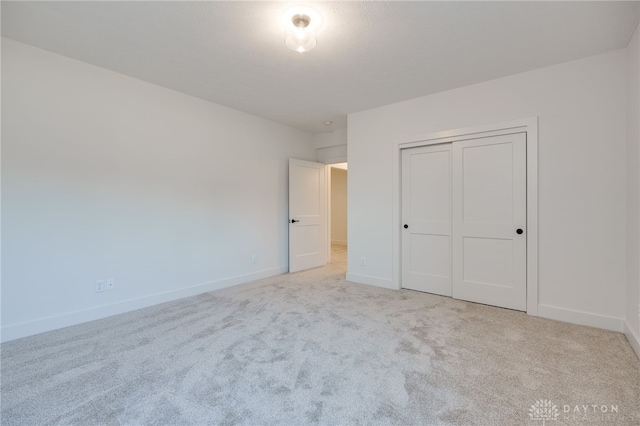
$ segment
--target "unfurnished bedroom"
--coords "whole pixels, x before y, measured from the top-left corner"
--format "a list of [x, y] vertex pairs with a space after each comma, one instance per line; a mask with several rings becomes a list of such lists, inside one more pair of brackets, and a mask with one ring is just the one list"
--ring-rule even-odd
[[507, 2], [301, 1], [1, 1], [1, 203], [0, 422], [4, 425], [557, 425], [640, 425], [640, 1]]

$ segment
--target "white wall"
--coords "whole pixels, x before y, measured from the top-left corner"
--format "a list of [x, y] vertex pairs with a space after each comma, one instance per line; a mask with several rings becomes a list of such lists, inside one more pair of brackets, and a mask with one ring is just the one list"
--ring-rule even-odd
[[331, 167], [331, 236], [332, 244], [336, 244], [347, 245], [347, 184], [348, 174], [347, 170]]
[[[398, 142], [437, 131], [475, 126], [535, 116], [539, 118], [539, 314], [550, 317], [621, 330], [623, 325], [625, 281], [625, 224], [626, 210], [625, 175], [626, 58], [624, 49], [592, 57], [352, 114], [348, 118], [349, 198], [349, 279], [368, 284], [393, 287], [399, 283], [392, 283], [392, 158]], [[367, 259], [366, 265], [359, 264], [361, 256]]]
[[640, 357], [640, 26], [636, 30], [627, 48], [628, 103], [627, 108], [627, 260], [626, 307], [626, 326], [625, 333], [636, 351]]
[[[287, 271], [287, 170], [289, 157], [315, 161], [315, 147], [310, 134], [3, 38], [2, 43], [2, 229], [2, 322], [3, 340], [7, 340]], [[95, 293], [95, 279], [115, 278], [115, 290]], [[251, 255], [257, 255], [257, 263], [250, 263]]]
[[327, 164], [339, 163], [347, 161], [347, 129], [338, 129], [330, 132], [318, 133], [314, 135], [314, 142], [316, 149], [316, 155], [319, 162]]

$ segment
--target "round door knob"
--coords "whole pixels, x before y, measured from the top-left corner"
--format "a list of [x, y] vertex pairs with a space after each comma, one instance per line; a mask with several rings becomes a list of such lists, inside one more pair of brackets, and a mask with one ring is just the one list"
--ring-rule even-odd
[[518, 228], [516, 231], [516, 232], [518, 235], [523, 234], [524, 230], [523, 232], [523, 229]]
[[408, 224], [404, 224], [404, 229], [408, 229], [409, 225], [408, 227]]

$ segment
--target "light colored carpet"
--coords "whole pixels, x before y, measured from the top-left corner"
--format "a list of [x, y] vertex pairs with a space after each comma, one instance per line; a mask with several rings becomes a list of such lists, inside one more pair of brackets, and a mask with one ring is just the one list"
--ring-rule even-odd
[[[345, 282], [344, 249], [338, 251], [338, 260], [323, 268], [268, 279], [2, 344], [2, 425], [61, 424], [287, 424], [472, 424], [541, 425], [550, 412], [529, 416], [532, 404], [547, 399], [557, 406], [557, 419], [545, 424], [640, 424], [640, 363], [622, 334], [530, 317], [525, 314], [411, 291], [392, 291]], [[574, 413], [577, 404], [582, 413]]]

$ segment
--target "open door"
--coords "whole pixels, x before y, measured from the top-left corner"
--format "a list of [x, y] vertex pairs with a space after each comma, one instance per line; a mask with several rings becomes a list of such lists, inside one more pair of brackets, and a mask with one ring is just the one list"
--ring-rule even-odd
[[289, 159], [289, 273], [326, 265], [326, 194], [325, 165], [318, 163], [294, 159]]

